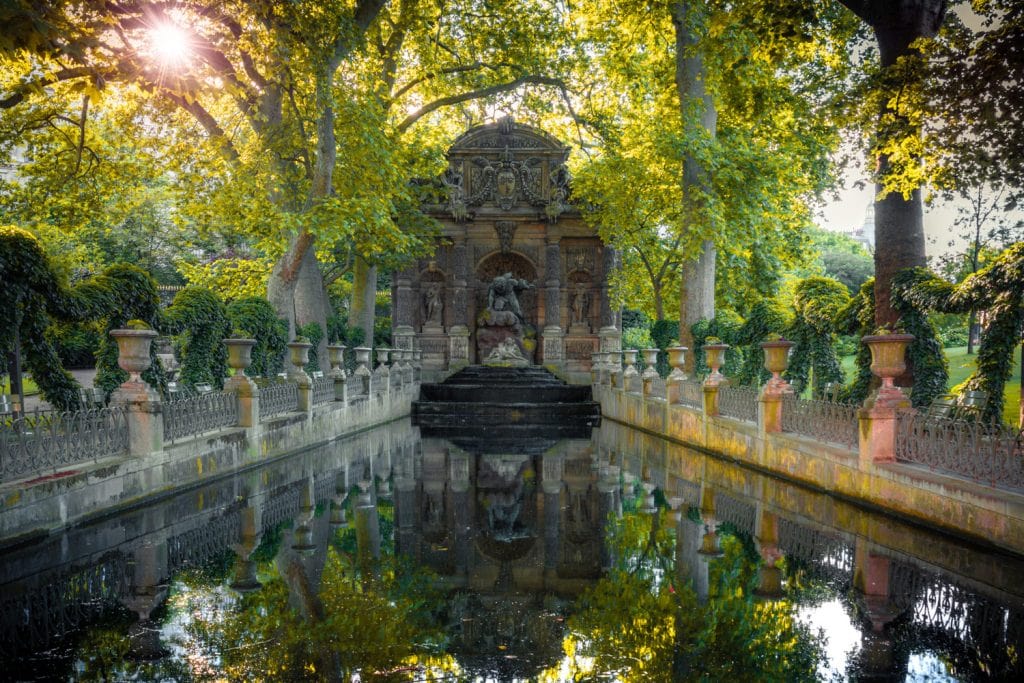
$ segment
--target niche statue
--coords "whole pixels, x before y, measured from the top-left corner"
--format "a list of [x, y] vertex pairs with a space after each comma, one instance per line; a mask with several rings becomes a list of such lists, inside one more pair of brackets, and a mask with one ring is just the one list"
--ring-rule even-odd
[[514, 365], [526, 365], [531, 363], [535, 346], [536, 329], [525, 320], [518, 296], [524, 291], [535, 287], [527, 280], [514, 277], [510, 271], [494, 278], [488, 287], [487, 308], [477, 317], [477, 357], [489, 364]]

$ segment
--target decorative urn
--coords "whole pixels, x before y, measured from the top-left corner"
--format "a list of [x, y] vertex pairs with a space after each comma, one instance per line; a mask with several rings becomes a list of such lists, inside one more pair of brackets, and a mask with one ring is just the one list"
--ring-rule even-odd
[[309, 361], [309, 351], [312, 347], [312, 343], [301, 341], [294, 341], [287, 344], [290, 351], [290, 360], [293, 366], [300, 368], [304, 367]]
[[252, 364], [251, 353], [257, 342], [255, 339], [243, 338], [228, 338], [223, 340], [228, 352], [228, 366], [240, 374]]
[[150, 354], [150, 349], [152, 342], [158, 335], [153, 329], [115, 329], [110, 331], [110, 336], [114, 338], [118, 346], [118, 364], [120, 368], [129, 373], [129, 378], [126, 382], [135, 384], [142, 383], [141, 374], [149, 368], [151, 363]]

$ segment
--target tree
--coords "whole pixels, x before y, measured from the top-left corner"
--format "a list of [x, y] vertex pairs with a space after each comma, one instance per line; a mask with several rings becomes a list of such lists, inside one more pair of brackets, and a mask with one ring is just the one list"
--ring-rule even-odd
[[875, 258], [875, 316], [877, 325], [893, 325], [899, 316], [890, 302], [892, 281], [898, 270], [925, 266], [925, 248], [921, 186], [923, 182], [921, 163], [923, 155], [920, 109], [922, 100], [923, 62], [918, 40], [937, 35], [946, 13], [946, 0], [838, 0], [873, 30], [878, 48], [880, 71], [873, 91], [868, 99], [869, 116], [876, 117], [870, 127], [870, 155], [877, 161], [875, 216], [876, 243]]
[[[713, 311], [714, 301], [744, 310], [775, 287], [782, 272], [804, 254], [800, 233], [811, 224], [808, 202], [830, 182], [827, 154], [838, 143], [837, 131], [824, 109], [834, 87], [831, 54], [840, 54], [853, 24], [837, 11], [820, 11], [808, 20], [802, 3], [733, 5], [714, 1], [647, 5], [600, 2], [584, 14], [582, 41], [589, 71], [598, 74], [592, 89], [581, 94], [580, 119], [597, 134], [600, 156], [578, 168], [577, 192], [604, 232], [624, 245], [658, 245], [659, 255], [645, 274], [626, 278], [630, 281], [652, 278], [681, 258], [687, 284], [681, 291], [681, 342], [688, 343], [693, 320]], [[641, 271], [646, 268], [639, 258], [634, 262]], [[712, 287], [704, 287], [713, 270]], [[712, 268], [720, 260], [727, 268]]]
[[839, 251], [829, 251], [821, 254], [819, 258], [825, 275], [837, 280], [847, 287], [851, 295], [855, 294], [863, 283], [873, 276], [874, 266], [872, 259], [868, 256]]
[[[22, 75], [0, 99], [0, 107], [16, 107], [56, 82], [91, 82], [94, 88], [117, 80], [135, 83], [156, 97], [156, 107], [174, 106], [169, 118], [184, 112], [191, 120], [176, 121], [191, 134], [190, 164], [178, 177], [188, 191], [187, 213], [197, 224], [234, 224], [276, 258], [267, 293], [292, 326], [312, 322], [326, 328], [326, 294], [318, 256], [332, 256], [338, 243], [351, 243], [349, 263], [364, 261], [366, 277], [356, 277], [358, 293], [374, 280], [371, 268], [385, 256], [413, 254], [424, 243], [415, 229], [403, 230], [403, 215], [420, 204], [408, 183], [421, 159], [436, 163], [440, 156], [413, 154], [400, 143], [417, 121], [435, 116], [439, 109], [533, 85], [558, 84], [533, 67], [552, 64], [558, 20], [539, 3], [456, 8], [443, 4], [374, 0], [345, 3], [195, 2], [152, 3], [133, 0], [105, 6], [71, 1], [44, 7], [20, 6], [11, 14], [12, 25], [40, 25], [39, 36], [0, 43], [21, 60]], [[37, 59], [49, 60], [38, 76], [29, 67]], [[66, 69], [61, 62], [72, 56], [82, 68]], [[423, 142], [413, 134], [408, 143]], [[170, 36], [178, 42], [157, 42]]]

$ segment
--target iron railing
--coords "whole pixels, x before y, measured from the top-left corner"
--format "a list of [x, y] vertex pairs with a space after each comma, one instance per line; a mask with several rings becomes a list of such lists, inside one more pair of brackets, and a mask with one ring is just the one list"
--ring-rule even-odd
[[5, 482], [34, 474], [53, 472], [61, 467], [123, 454], [128, 450], [128, 430], [126, 410], [120, 406], [67, 412], [51, 411], [23, 414], [16, 417], [10, 415], [0, 418], [0, 481]]
[[783, 432], [789, 432], [811, 437], [819, 441], [844, 445], [856, 450], [859, 446], [859, 422], [857, 405], [817, 400], [805, 400], [794, 397], [788, 397], [783, 401], [781, 427]]
[[659, 377], [651, 380], [649, 397], [656, 398], [665, 399], [667, 395], [666, 383], [665, 380]]
[[689, 380], [685, 380], [680, 383], [680, 403], [685, 406], [699, 410], [703, 410], [703, 386], [700, 382]]
[[239, 419], [237, 394], [223, 391], [203, 394], [170, 401], [163, 404], [164, 424], [164, 439], [171, 442], [218, 429], [237, 426]]
[[329, 377], [317, 378], [312, 380], [312, 401], [314, 405], [330, 402], [334, 400], [335, 396], [334, 383], [334, 379]]
[[759, 393], [757, 389], [749, 387], [739, 387], [723, 386], [718, 389], [718, 406], [720, 415], [750, 422], [757, 422], [757, 409]]
[[749, 501], [745, 501], [722, 492], [716, 492], [714, 498], [714, 517], [720, 521], [730, 523], [739, 531], [754, 535], [757, 513], [755, 504]]
[[911, 411], [904, 411], [899, 414], [896, 442], [896, 458], [900, 461], [922, 465], [934, 470], [959, 475], [989, 486], [1024, 490], [1024, 438], [1018, 430], [998, 424], [933, 417]]
[[291, 381], [283, 381], [268, 384], [260, 388], [260, 420], [289, 412], [296, 412], [298, 408], [298, 384]]
[[780, 517], [778, 521], [778, 544], [788, 558], [793, 557], [805, 563], [812, 574], [823, 579], [835, 588], [848, 589], [852, 584], [854, 569], [854, 542], [836, 533], [832, 533]]

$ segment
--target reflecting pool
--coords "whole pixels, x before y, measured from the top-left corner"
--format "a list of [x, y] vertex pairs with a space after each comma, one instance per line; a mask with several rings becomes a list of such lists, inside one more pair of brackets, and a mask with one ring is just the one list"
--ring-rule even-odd
[[1024, 560], [930, 532], [606, 421], [591, 431], [490, 430], [487, 434], [423, 431], [404, 421], [324, 446], [4, 552], [0, 559], [0, 678], [14, 680], [672, 681], [797, 681], [810, 680], [911, 681], [1024, 680]]

